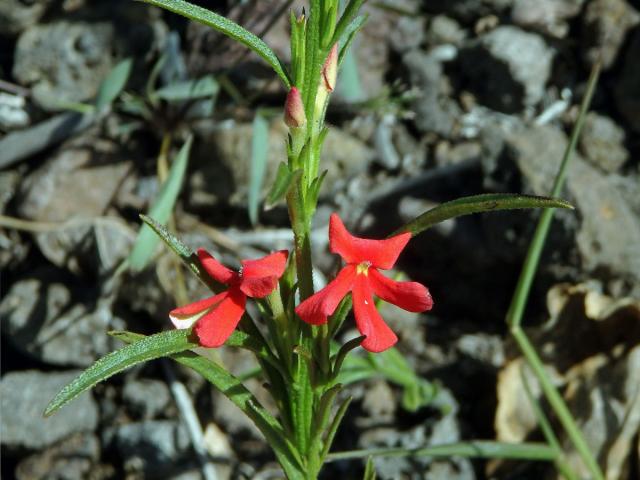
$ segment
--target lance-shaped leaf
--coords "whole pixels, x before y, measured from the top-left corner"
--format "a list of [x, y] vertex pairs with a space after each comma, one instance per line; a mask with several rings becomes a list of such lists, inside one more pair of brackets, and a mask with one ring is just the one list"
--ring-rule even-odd
[[153, 95], [168, 101], [181, 101], [216, 96], [219, 90], [219, 85], [213, 76], [208, 75], [197, 79], [184, 81], [167, 85], [153, 92]]
[[96, 110], [99, 112], [103, 110], [111, 104], [118, 96], [124, 88], [130, 75], [132, 64], [132, 60], [127, 58], [116, 65], [109, 73], [100, 85], [96, 98], [95, 103]]
[[[192, 137], [189, 137], [179, 152], [170, 169], [167, 179], [163, 184], [159, 194], [149, 212], [150, 216], [160, 223], [166, 223], [169, 219], [173, 210], [178, 196], [180, 192], [187, 167], [190, 149], [192, 142]], [[128, 260], [131, 269], [135, 271], [140, 271], [147, 265], [153, 254], [158, 243], [158, 238], [149, 226], [143, 225], [139, 232]]]
[[[192, 369], [200, 374], [237, 406], [246, 414], [263, 434], [274, 451], [288, 478], [297, 479], [304, 479], [301, 459], [287, 438], [278, 422], [245, 387], [238, 378], [226, 371], [223, 367], [209, 359], [191, 352], [183, 351], [170, 356], [173, 360]], [[130, 346], [136, 345], [141, 339], [152, 338], [128, 332], [118, 332], [113, 335], [125, 342], [134, 342]], [[242, 333], [234, 332], [230, 338], [231, 343], [240, 343], [246, 340]]]
[[514, 194], [484, 194], [460, 198], [440, 205], [424, 213], [394, 232], [390, 236], [405, 232], [409, 232], [414, 236], [445, 220], [471, 214], [485, 212], [505, 210], [537, 208], [561, 208], [574, 209], [572, 205], [566, 201], [554, 198]]
[[163, 8], [213, 28], [241, 43], [248, 47], [264, 59], [274, 70], [282, 80], [288, 89], [291, 85], [291, 81], [282, 63], [270, 47], [265, 42], [255, 35], [234, 22], [209, 10], [182, 0], [141, 0], [147, 3]]
[[365, 0], [350, 0], [346, 6], [342, 15], [336, 26], [332, 40], [329, 45], [332, 45], [341, 40], [349, 26], [357, 15]]
[[259, 111], [254, 118], [252, 129], [252, 145], [250, 163], [248, 198], [248, 211], [250, 220], [253, 225], [257, 224], [261, 190], [267, 166], [269, 143], [269, 123]]
[[190, 338], [191, 330], [172, 330], [146, 337], [109, 354], [98, 360], [58, 393], [46, 408], [44, 415], [49, 416], [66, 404], [74, 399], [80, 394], [113, 375], [140, 363], [198, 347], [198, 343]]

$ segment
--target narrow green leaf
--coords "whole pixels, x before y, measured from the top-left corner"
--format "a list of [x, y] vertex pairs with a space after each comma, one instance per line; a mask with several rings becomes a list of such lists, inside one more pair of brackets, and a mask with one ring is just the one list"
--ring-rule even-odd
[[153, 95], [168, 101], [181, 101], [216, 96], [219, 90], [219, 85], [213, 76], [208, 75], [201, 78], [193, 80], [189, 80], [168, 85], [161, 88], [155, 91]]
[[141, 339], [105, 356], [98, 360], [58, 393], [46, 408], [44, 415], [49, 416], [66, 404], [74, 399], [80, 394], [113, 375], [142, 362], [170, 355], [197, 347], [197, 343], [190, 340], [191, 330], [171, 330], [147, 337]]
[[342, 62], [341, 73], [338, 79], [338, 91], [345, 100], [351, 103], [362, 101], [364, 98], [362, 86], [360, 79], [356, 57], [351, 50], [347, 50], [344, 56], [344, 61]]
[[269, 46], [262, 40], [255, 35], [234, 22], [209, 10], [182, 0], [141, 0], [147, 3], [163, 8], [215, 29], [248, 47], [264, 59], [274, 70], [282, 80], [288, 89], [291, 85], [291, 81], [288, 74], [281, 61]]
[[323, 462], [325, 461], [333, 443], [334, 438], [347, 410], [353, 398], [351, 397], [346, 398], [338, 409], [327, 431], [321, 455], [321, 458]]
[[368, 19], [368, 15], [362, 15], [355, 18], [348, 27], [344, 35], [344, 39], [342, 45], [340, 49], [338, 63], [340, 67], [345, 60], [358, 33], [364, 26]]
[[535, 461], [555, 461], [559, 454], [551, 447], [543, 443], [526, 442], [515, 444], [504, 443], [493, 441], [485, 441], [481, 440], [448, 444], [415, 449], [399, 448], [378, 448], [341, 452], [329, 454], [327, 461], [332, 461], [357, 458], [365, 458], [370, 456], [379, 457], [432, 457], [436, 458], [456, 456], [472, 458], [490, 458], [517, 459]]
[[313, 208], [310, 206], [315, 206], [317, 203], [322, 186], [324, 180], [329, 170], [324, 170], [320, 175], [320, 176], [315, 178], [311, 183], [307, 199], [307, 203], [309, 206], [309, 208]]
[[[170, 356], [176, 361], [188, 367], [200, 374], [237, 406], [246, 414], [263, 434], [276, 454], [280, 463], [286, 471], [289, 478], [303, 479], [301, 461], [295, 449], [286, 438], [279, 423], [244, 386], [239, 379], [228, 372], [221, 366], [209, 359], [191, 352], [181, 351]], [[128, 332], [112, 332], [111, 334], [124, 341], [136, 341], [128, 347], [138, 345], [141, 335]], [[177, 330], [171, 332], [184, 332], [184, 330]], [[153, 337], [143, 337], [148, 339]]]
[[319, 452], [321, 451], [321, 446], [322, 436], [328, 423], [329, 423], [332, 407], [336, 396], [342, 388], [342, 385], [338, 384], [332, 387], [323, 394], [316, 409], [314, 410], [313, 417], [313, 436], [310, 443], [310, 449]]
[[513, 194], [484, 194], [460, 198], [440, 205], [424, 213], [394, 232], [393, 235], [409, 231], [413, 237], [443, 221], [461, 216], [482, 212], [534, 208], [561, 208], [574, 209], [571, 204], [563, 200], [553, 198]]
[[[164, 224], [169, 220], [182, 186], [183, 181], [186, 172], [190, 150], [192, 142], [192, 137], [189, 137], [178, 154], [172, 165], [167, 178], [163, 184], [159, 194], [149, 212], [149, 216], [153, 217], [158, 223]], [[130, 268], [134, 271], [140, 271], [147, 265], [153, 254], [158, 243], [158, 238], [149, 226], [143, 225], [138, 234], [131, 253], [129, 257], [129, 262]]]
[[337, 25], [331, 42], [329, 43], [332, 45], [342, 39], [343, 35], [358, 13], [363, 4], [364, 4], [365, 0], [350, 0], [344, 10], [342, 15], [339, 20]]
[[100, 85], [95, 102], [95, 107], [98, 112], [102, 111], [110, 105], [118, 96], [124, 88], [130, 75], [132, 64], [132, 58], [127, 58], [117, 64], [109, 73]]
[[358, 347], [366, 337], [364, 336], [359, 336], [345, 343], [340, 349], [335, 358], [332, 375], [335, 379], [338, 376], [342, 367], [343, 363], [349, 352]]
[[278, 168], [275, 180], [267, 197], [267, 202], [266, 207], [269, 208], [275, 205], [283, 198], [284, 198], [290, 186], [294, 176], [294, 172], [291, 171], [285, 162], [281, 162]]
[[248, 210], [250, 221], [254, 225], [258, 222], [258, 212], [262, 187], [268, 158], [269, 132], [269, 123], [259, 111], [255, 116], [253, 123], [252, 142], [252, 146], [250, 164], [248, 198]]

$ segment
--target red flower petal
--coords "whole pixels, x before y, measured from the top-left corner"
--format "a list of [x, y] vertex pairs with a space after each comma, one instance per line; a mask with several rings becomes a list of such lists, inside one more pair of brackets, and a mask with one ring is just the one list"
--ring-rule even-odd
[[219, 262], [204, 249], [198, 249], [197, 254], [204, 268], [210, 276], [220, 283], [229, 284], [238, 278], [238, 274], [224, 266]]
[[170, 319], [176, 328], [180, 329], [189, 328], [209, 309], [218, 303], [220, 303], [228, 294], [226, 291], [217, 295], [174, 309], [169, 313]]
[[341, 301], [352, 288], [356, 274], [356, 267], [349, 265], [343, 268], [334, 280], [330, 282], [327, 286], [315, 294], [303, 301], [295, 310], [297, 315], [305, 322], [315, 325], [323, 324], [327, 322], [328, 316], [332, 315]]
[[334, 213], [330, 218], [329, 235], [331, 252], [340, 255], [346, 263], [355, 264], [366, 262], [370, 262], [372, 266], [382, 269], [388, 269], [392, 268], [401, 252], [411, 238], [411, 234], [407, 232], [387, 239], [381, 240], [366, 239], [355, 237], [348, 232], [338, 215]]
[[227, 296], [214, 308], [200, 319], [195, 326], [195, 332], [199, 339], [202, 346], [211, 348], [222, 346], [234, 330], [239, 322], [245, 310], [246, 297], [238, 288], [232, 288], [226, 292]]
[[352, 294], [354, 313], [357, 327], [361, 334], [367, 336], [360, 346], [371, 352], [381, 352], [391, 347], [397, 342], [398, 338], [383, 320], [376, 308], [368, 278], [365, 274], [359, 274], [356, 278]]
[[240, 288], [245, 294], [253, 298], [262, 298], [269, 294], [276, 288], [278, 280], [285, 271], [288, 254], [287, 250], [281, 250], [256, 260], [243, 260]]
[[432, 309], [433, 304], [433, 300], [427, 288], [422, 284], [415, 282], [398, 282], [388, 278], [383, 275], [374, 268], [369, 268], [368, 271], [369, 282], [371, 287], [376, 295], [385, 301], [393, 304], [405, 310], [413, 312], [421, 312]]

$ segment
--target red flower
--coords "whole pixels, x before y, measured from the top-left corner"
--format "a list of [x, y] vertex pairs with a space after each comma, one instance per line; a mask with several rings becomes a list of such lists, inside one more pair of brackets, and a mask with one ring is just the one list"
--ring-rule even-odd
[[203, 347], [218, 347], [222, 345], [235, 329], [245, 310], [246, 298], [262, 298], [268, 295], [276, 288], [278, 280], [285, 270], [288, 254], [286, 250], [276, 252], [257, 260], [243, 260], [240, 272], [234, 272], [221, 264], [203, 249], [198, 249], [197, 254], [206, 272], [218, 282], [228, 285], [229, 289], [219, 294], [213, 296], [173, 310], [169, 314], [172, 322], [177, 329], [188, 328], [195, 324], [195, 331]]
[[382, 352], [397, 343], [397, 337], [386, 324], [376, 309], [373, 298], [373, 294], [390, 303], [412, 312], [422, 312], [432, 308], [433, 301], [427, 287], [415, 282], [398, 282], [390, 279], [381, 274], [378, 269], [386, 270], [392, 268], [401, 252], [411, 238], [411, 233], [405, 233], [383, 240], [364, 239], [352, 236], [346, 229], [338, 215], [334, 213], [330, 217], [329, 233], [331, 253], [338, 253], [347, 264], [326, 287], [301, 303], [296, 309], [298, 316], [306, 322], [315, 325], [324, 324], [348, 292], [352, 292], [353, 307], [357, 328], [366, 337], [361, 346], [370, 352]]

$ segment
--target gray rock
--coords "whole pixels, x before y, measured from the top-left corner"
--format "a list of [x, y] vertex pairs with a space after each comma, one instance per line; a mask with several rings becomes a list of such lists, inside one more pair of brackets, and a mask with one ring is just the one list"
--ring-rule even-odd
[[87, 137], [83, 137], [68, 144], [41, 167], [24, 179], [19, 196], [18, 212], [22, 217], [39, 222], [65, 224], [64, 228], [52, 228], [47, 231], [35, 234], [36, 241], [43, 254], [53, 263], [77, 273], [84, 271], [108, 271], [128, 254], [134, 235], [118, 217], [95, 219], [104, 216], [121, 183], [131, 168], [131, 163], [122, 159], [118, 154], [115, 144]]
[[[0, 271], [7, 271], [20, 264], [27, 256], [30, 250], [30, 245], [18, 231], [11, 229], [0, 229]], [[0, 171], [0, 214], [4, 214], [6, 207], [12, 199], [17, 191], [21, 181], [22, 173], [20, 169]]]
[[26, 28], [37, 23], [39, 19], [43, 16], [52, 1], [48, 0], [30, 1], [26, 2], [23, 0], [3, 0], [0, 4], [0, 30], [3, 34], [16, 35]]
[[456, 105], [445, 96], [441, 95], [441, 88], [444, 78], [442, 63], [433, 57], [419, 50], [413, 50], [403, 56], [403, 62], [409, 72], [411, 82], [419, 91], [418, 97], [413, 104], [413, 109], [415, 113], [414, 123], [420, 131], [437, 133], [445, 137], [451, 135], [454, 127], [454, 121], [458, 111]]
[[105, 442], [115, 448], [124, 460], [124, 466], [126, 470], [144, 472], [145, 476], [153, 478], [167, 478], [168, 471], [175, 467], [180, 460], [184, 460], [190, 449], [190, 441], [186, 427], [174, 421], [162, 420], [126, 424], [106, 429], [104, 433]]
[[[43, 451], [28, 457], [19, 463], [15, 472], [17, 480], [32, 480], [36, 479], [59, 480], [83, 480], [91, 477], [92, 472], [95, 475], [98, 468], [96, 464], [100, 455], [100, 445], [96, 436], [92, 434], [78, 433]], [[106, 478], [100, 476], [96, 478]]]
[[18, 95], [14, 95], [2, 92], [0, 92], [0, 127], [4, 132], [26, 127], [30, 122], [30, 117], [26, 107], [26, 101], [25, 97]]
[[[632, 207], [625, 199], [619, 188], [621, 177], [614, 174], [604, 175], [575, 154], [569, 169], [565, 196], [576, 205], [576, 213], [557, 211], [565, 217], [577, 217], [577, 244], [583, 270], [591, 271], [593, 275], [618, 276], [630, 279], [632, 284], [640, 283], [640, 257], [637, 253], [637, 247], [640, 243], [640, 222]], [[562, 132], [548, 125], [530, 128], [513, 134], [508, 140], [509, 145], [515, 155], [515, 162], [522, 176], [523, 190], [527, 192], [542, 195], [548, 194], [567, 143], [567, 136]], [[640, 189], [635, 186], [636, 196], [640, 195]]]
[[539, 35], [525, 31], [513, 26], [501, 26], [483, 36], [459, 53], [460, 65], [465, 76], [469, 78], [470, 88], [482, 103], [494, 109], [509, 113], [515, 113], [527, 106], [534, 106], [542, 99], [546, 83], [550, 76], [554, 52]]
[[467, 34], [457, 21], [444, 15], [436, 15], [431, 20], [426, 34], [427, 42], [431, 45], [449, 44], [458, 45], [466, 38]]
[[84, 367], [88, 366], [99, 357], [111, 351], [115, 341], [105, 334], [107, 330], [121, 328], [125, 325], [113, 316], [109, 302], [105, 300], [96, 301], [98, 293], [61, 275], [55, 268], [34, 272], [33, 276], [19, 280], [10, 287], [0, 304], [0, 319], [3, 332], [17, 348], [45, 363], [61, 366], [73, 366]]
[[609, 68], [615, 63], [620, 49], [624, 42], [627, 32], [640, 22], [640, 14], [624, 0], [591, 0], [587, 5], [585, 13], [582, 18], [583, 22], [583, 53], [585, 60], [591, 65], [600, 58], [604, 69]]
[[45, 373], [31, 370], [32, 371], [11, 372], [4, 375], [0, 381], [0, 404], [2, 413], [0, 420], [2, 435], [0, 441], [3, 446], [13, 448], [41, 449], [77, 432], [91, 432], [96, 428], [98, 421], [98, 409], [90, 393], [84, 393], [74, 400], [71, 406], [64, 407], [54, 415], [46, 419], [42, 415], [46, 406], [62, 388], [73, 380], [81, 372], [77, 371]]
[[567, 21], [580, 13], [584, 0], [515, 0], [514, 4], [511, 11], [511, 16], [514, 23], [525, 28], [532, 28], [553, 36], [560, 38], [564, 38], [569, 32], [569, 25]]
[[629, 157], [629, 153], [624, 146], [625, 136], [624, 130], [608, 117], [591, 112], [587, 114], [580, 139], [580, 147], [582, 155], [595, 166], [607, 172], [615, 172], [620, 169]]
[[[410, 449], [434, 445], [440, 445], [460, 441], [461, 435], [457, 417], [459, 408], [455, 399], [447, 389], [443, 387], [439, 391], [433, 406], [444, 413], [436, 419], [431, 418], [427, 421], [407, 430], [399, 431], [386, 427], [372, 428], [361, 435], [359, 441], [360, 448], [397, 447]], [[471, 463], [468, 459], [453, 458], [444, 460], [440, 460], [426, 457], [417, 457], [410, 460], [406, 458], [378, 458], [375, 462], [376, 469], [381, 478], [443, 478], [459, 480], [474, 480], [475, 476]]]
[[425, 19], [421, 16], [412, 17], [406, 16], [402, 16], [397, 21], [394, 28], [390, 33], [389, 39], [391, 46], [396, 52], [401, 53], [420, 47], [424, 40]]
[[164, 382], [151, 379], [137, 379], [127, 381], [124, 387], [122, 395], [124, 401], [133, 412], [145, 419], [150, 419], [165, 411], [171, 399], [171, 395], [167, 386]]
[[614, 88], [614, 98], [618, 109], [633, 130], [640, 133], [640, 80], [640, 62], [637, 61], [640, 56], [640, 30], [637, 30], [633, 36], [624, 59], [624, 63]]
[[466, 334], [457, 339], [456, 344], [457, 350], [469, 357], [497, 368], [503, 366], [505, 361], [505, 355], [503, 341], [499, 336], [482, 333], [476, 333], [474, 334]]
[[[577, 238], [577, 242], [584, 268], [593, 272], [602, 271], [606, 276], [630, 278], [631, 284], [640, 285], [640, 256], [637, 249], [640, 244], [640, 219], [632, 210], [617, 187], [614, 174], [610, 177], [604, 175], [586, 163], [576, 162], [568, 182], [569, 189], [574, 199], [582, 221]], [[640, 195], [640, 188], [636, 188], [636, 197]]]
[[436, 13], [445, 13], [465, 21], [470, 22], [478, 19], [481, 17], [489, 15], [495, 15], [507, 10], [510, 8], [514, 0], [431, 0], [425, 4], [428, 11]]
[[31, 87], [34, 100], [44, 108], [59, 109], [62, 102], [79, 102], [89, 100], [95, 95], [100, 84], [110, 70], [112, 63], [110, 52], [113, 39], [113, 27], [108, 23], [92, 23], [59, 21], [49, 24], [32, 26], [21, 34], [16, 45], [13, 75], [21, 84]]
[[362, 404], [363, 410], [376, 422], [393, 422], [393, 420], [397, 404], [392, 390], [386, 381], [382, 380], [378, 380], [371, 385], [366, 390]]

